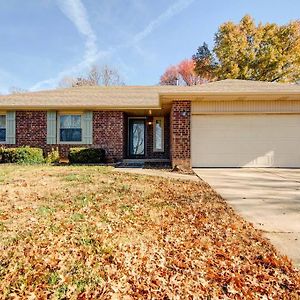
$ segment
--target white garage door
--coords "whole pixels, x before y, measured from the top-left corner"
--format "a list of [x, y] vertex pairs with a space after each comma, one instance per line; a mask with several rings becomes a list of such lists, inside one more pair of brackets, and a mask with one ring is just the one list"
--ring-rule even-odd
[[193, 167], [300, 167], [300, 115], [192, 115], [192, 130], [191, 139], [192, 147], [191, 151]]

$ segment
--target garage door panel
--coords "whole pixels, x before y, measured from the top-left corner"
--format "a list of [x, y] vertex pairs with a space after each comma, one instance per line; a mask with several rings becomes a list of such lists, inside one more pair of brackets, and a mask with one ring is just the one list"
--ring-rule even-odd
[[300, 167], [300, 115], [192, 115], [192, 165], [195, 167], [295, 167]]

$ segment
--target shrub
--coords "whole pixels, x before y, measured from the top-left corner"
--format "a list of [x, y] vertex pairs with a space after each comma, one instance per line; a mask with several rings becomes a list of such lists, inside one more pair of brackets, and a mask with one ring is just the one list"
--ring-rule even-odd
[[60, 159], [60, 157], [58, 148], [53, 148], [52, 147], [51, 152], [48, 153], [46, 158], [46, 162], [50, 164], [53, 163], [58, 163]]
[[43, 153], [42, 149], [25, 146], [26, 147], [12, 148], [0, 148], [0, 162], [5, 163], [11, 163], [28, 164], [32, 164], [43, 163], [44, 161]]
[[105, 150], [100, 148], [70, 148], [69, 154], [68, 156], [70, 163], [103, 163], [105, 160]]

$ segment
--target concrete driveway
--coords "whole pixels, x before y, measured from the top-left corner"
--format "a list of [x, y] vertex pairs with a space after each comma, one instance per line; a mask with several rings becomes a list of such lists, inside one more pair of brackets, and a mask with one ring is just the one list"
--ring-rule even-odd
[[247, 220], [253, 223], [255, 227], [264, 231], [266, 235], [282, 254], [285, 254], [290, 257], [298, 268], [300, 268], [300, 169], [224, 169], [208, 169], [200, 168], [194, 170], [196, 174], [213, 188], [241, 215]]

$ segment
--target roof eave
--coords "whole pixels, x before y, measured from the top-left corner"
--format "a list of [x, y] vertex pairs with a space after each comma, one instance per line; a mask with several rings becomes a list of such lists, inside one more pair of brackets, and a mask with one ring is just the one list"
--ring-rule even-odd
[[286, 98], [287, 99], [298, 97], [300, 98], [300, 92], [294, 91], [285, 92], [287, 91], [270, 92], [264, 92], [253, 91], [249, 92], [200, 92], [178, 93], [161, 93], [159, 94], [161, 101], [180, 100], [203, 101], [212, 99], [213, 98], [222, 98], [225, 100], [238, 100], [256, 97], [259, 99], [261, 98], [273, 100]]
[[137, 106], [101, 106], [73, 105], [60, 105], [62, 106], [56, 105], [33, 105], [29, 106], [23, 105], [0, 105], [0, 110], [86, 110], [103, 110], [110, 111], [131, 110], [141, 110], [150, 109], [152, 110], [161, 109], [161, 105]]

